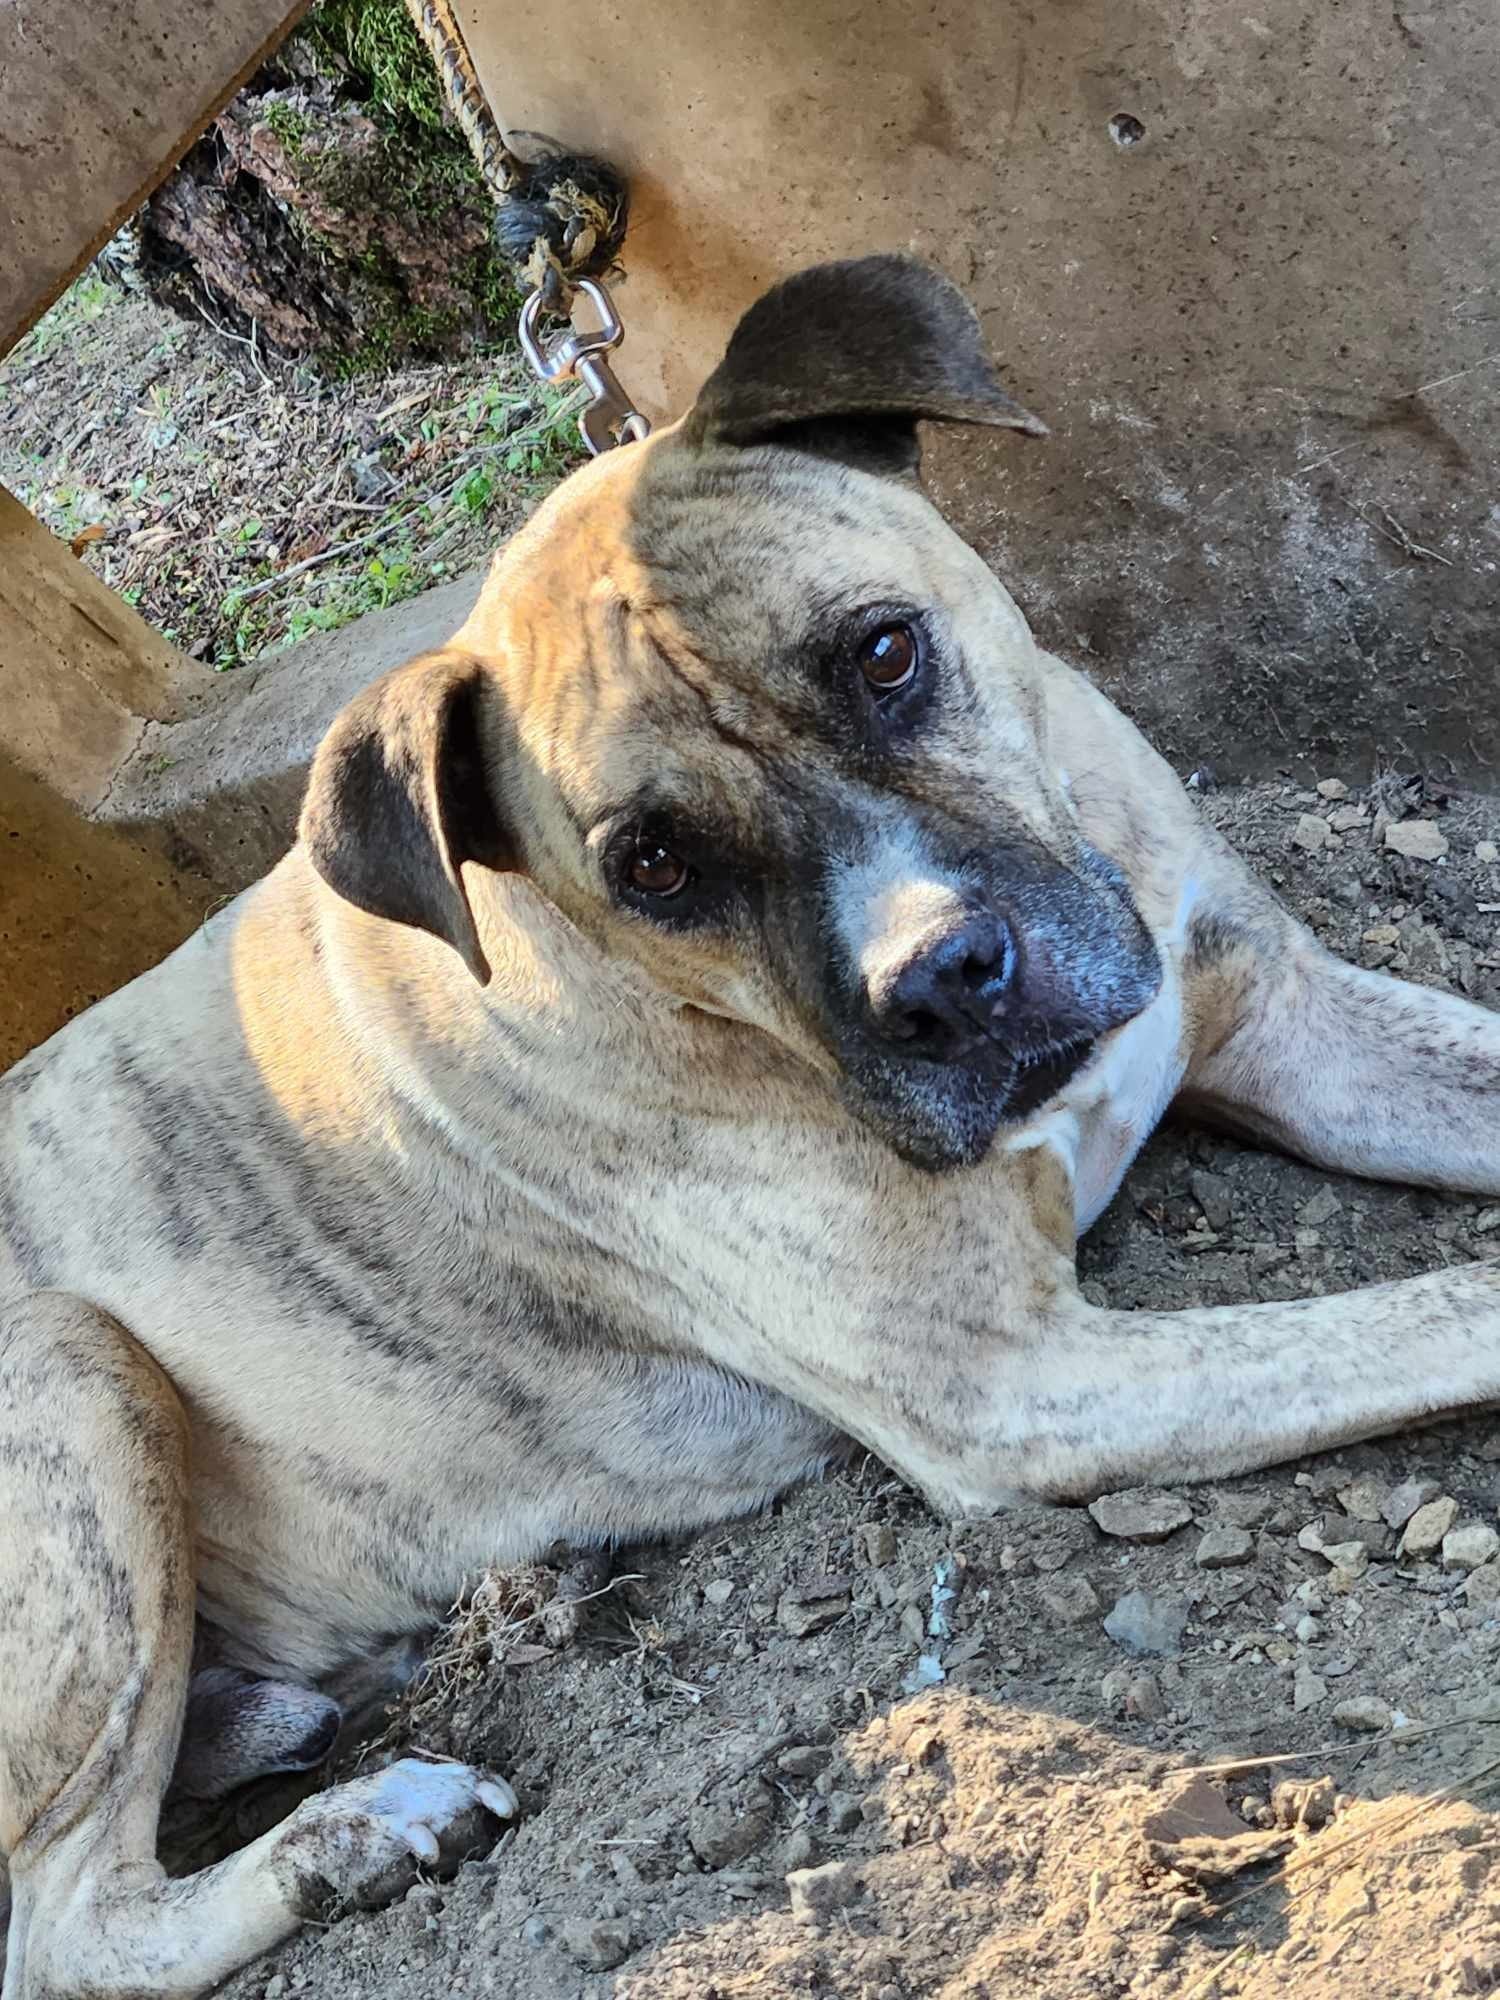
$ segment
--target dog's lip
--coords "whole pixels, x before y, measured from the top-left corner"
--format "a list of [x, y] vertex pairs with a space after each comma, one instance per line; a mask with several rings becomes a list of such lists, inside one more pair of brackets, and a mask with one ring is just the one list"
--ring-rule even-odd
[[1013, 1078], [1005, 1099], [1003, 1115], [1007, 1121], [1018, 1122], [1031, 1116], [1061, 1092], [1093, 1055], [1097, 1039], [1092, 1035], [1080, 1034], [1050, 1044], [1033, 1052], [1022, 1051], [1018, 1054]]

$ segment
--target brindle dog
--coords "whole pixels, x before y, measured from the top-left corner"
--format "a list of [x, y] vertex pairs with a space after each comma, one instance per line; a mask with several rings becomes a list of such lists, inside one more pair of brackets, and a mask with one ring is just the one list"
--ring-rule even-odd
[[314, 762], [298, 844], [274, 872], [163, 964], [39, 1048], [0, 1088], [0, 1833], [14, 1897], [5, 1998], [200, 1993], [332, 1898], [371, 1898], [515, 1805], [503, 1782], [458, 1764], [409, 1760], [320, 1795], [219, 1867], [168, 1881], [154, 1859], [159, 1802], [170, 1779], [209, 1793], [259, 1771], [316, 1763], [338, 1718], [324, 1689], [341, 1665], [428, 1625], [472, 1573], [554, 1540], [663, 1534], [755, 1508], [857, 1439], [952, 1514], [1151, 1481], [1216, 1478], [1500, 1394], [1500, 1270], [1478, 1264], [1336, 1298], [1170, 1313], [1097, 1310], [1078, 1294], [1072, 1248], [1174, 1099], [1337, 1170], [1500, 1194], [1500, 1019], [1469, 1004], [1334, 961], [1199, 821], [1168, 768], [1086, 680], [1038, 650], [1010, 597], [918, 493], [917, 418], [1039, 429], [1001, 390], [961, 296], [918, 264], [881, 257], [804, 272], [754, 307], [686, 420], [571, 477], [508, 548], [453, 644], [380, 680], [339, 716]]

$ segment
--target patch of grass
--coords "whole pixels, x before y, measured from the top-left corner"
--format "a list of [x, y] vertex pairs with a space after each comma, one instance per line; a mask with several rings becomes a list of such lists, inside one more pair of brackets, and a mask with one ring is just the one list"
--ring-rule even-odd
[[12, 367], [41, 359], [58, 345], [101, 316], [109, 307], [114, 297], [111, 287], [90, 268], [82, 274], [42, 317], [18, 345], [9, 359]]

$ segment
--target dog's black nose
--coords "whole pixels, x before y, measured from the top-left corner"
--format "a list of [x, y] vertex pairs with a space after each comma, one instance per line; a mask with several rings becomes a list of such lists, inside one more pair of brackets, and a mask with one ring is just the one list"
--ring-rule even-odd
[[974, 909], [960, 926], [929, 942], [895, 971], [870, 998], [871, 1026], [880, 1037], [912, 1056], [935, 1061], [959, 1061], [994, 1037], [996, 1017], [1016, 976], [1017, 952], [1010, 928], [995, 912]]

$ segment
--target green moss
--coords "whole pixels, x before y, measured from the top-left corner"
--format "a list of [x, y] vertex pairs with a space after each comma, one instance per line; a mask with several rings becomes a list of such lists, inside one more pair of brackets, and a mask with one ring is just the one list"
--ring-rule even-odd
[[266, 108], [266, 122], [288, 153], [294, 157], [300, 157], [306, 140], [313, 129], [312, 121], [302, 112], [284, 101], [274, 101]]
[[444, 127], [442, 95], [433, 64], [400, 0], [321, 0], [299, 32], [319, 50], [354, 74], [370, 103], [398, 126], [409, 121], [434, 132]]

